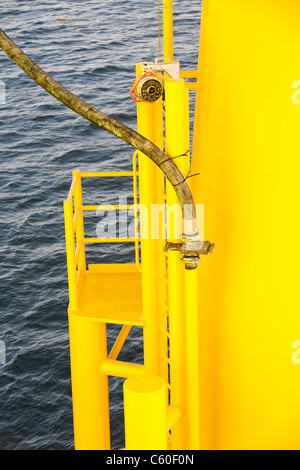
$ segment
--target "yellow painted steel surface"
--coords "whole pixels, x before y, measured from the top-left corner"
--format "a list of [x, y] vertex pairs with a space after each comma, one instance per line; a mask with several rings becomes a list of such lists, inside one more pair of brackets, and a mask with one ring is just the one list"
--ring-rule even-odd
[[127, 378], [131, 376], [144, 375], [148, 372], [143, 365], [108, 359], [105, 359], [101, 365], [101, 372], [113, 376]]
[[[73, 314], [90, 320], [127, 325], [142, 325], [142, 305], [141, 282], [141, 275], [134, 264], [107, 266], [111, 269], [106, 270], [106, 265], [90, 265], [87, 273], [82, 276], [79, 296], [78, 309]], [[116, 286], [118, 286], [118, 294], [116, 297]]]
[[73, 415], [75, 450], [102, 450], [110, 448], [109, 410], [108, 379], [107, 375], [102, 374], [100, 370], [100, 363], [107, 357], [106, 340], [106, 324], [91, 322], [74, 315], [69, 315], [69, 329], [72, 387]]
[[172, 0], [163, 0], [163, 28], [164, 50], [164, 57], [168, 59], [172, 62], [173, 60], [173, 4]]
[[166, 382], [161, 378], [153, 375], [139, 376], [129, 377], [124, 383], [124, 413], [126, 434], [125, 439], [126, 450], [167, 450], [167, 395]]
[[298, 85], [296, 81], [300, 79], [299, 57], [300, 41], [299, 28], [300, 2], [293, 0], [204, 0], [200, 44], [199, 70], [192, 172], [199, 171], [201, 175], [191, 183], [197, 203], [205, 204], [205, 239], [213, 240], [217, 245], [212, 256], [202, 260], [199, 268], [200, 364], [201, 375], [200, 398], [201, 447], [212, 449], [300, 449], [299, 431], [300, 411], [299, 393], [300, 385], [300, 365], [293, 355], [300, 332], [299, 270], [300, 248], [298, 241], [300, 231], [299, 216], [300, 193], [299, 188], [300, 162], [299, 125], [300, 113]]

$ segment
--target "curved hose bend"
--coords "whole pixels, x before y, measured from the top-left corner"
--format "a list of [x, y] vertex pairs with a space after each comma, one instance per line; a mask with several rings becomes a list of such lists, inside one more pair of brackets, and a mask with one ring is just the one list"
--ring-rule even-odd
[[37, 83], [49, 93], [65, 105], [86, 119], [121, 139], [134, 147], [150, 158], [163, 172], [173, 186], [178, 198], [182, 210], [183, 226], [183, 243], [199, 241], [199, 234], [197, 228], [196, 214], [194, 201], [189, 187], [182, 174], [172, 159], [150, 141], [138, 133], [116, 120], [106, 115], [94, 107], [90, 105], [73, 94], [57, 82], [45, 72], [20, 49], [0, 28], [0, 46], [7, 55], [28, 75]]

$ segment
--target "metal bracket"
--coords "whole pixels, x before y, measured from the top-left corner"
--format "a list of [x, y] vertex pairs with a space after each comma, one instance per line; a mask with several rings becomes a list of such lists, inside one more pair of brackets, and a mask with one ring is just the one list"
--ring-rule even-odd
[[182, 258], [181, 258], [185, 263], [185, 269], [195, 269], [200, 261], [200, 255], [207, 255], [208, 253], [212, 253], [215, 246], [215, 244], [208, 241], [189, 241], [185, 243], [177, 243], [167, 242], [164, 249], [165, 252], [170, 251], [180, 251]]
[[149, 62], [144, 62], [143, 65], [144, 72], [166, 72], [169, 76], [170, 78], [179, 79], [180, 77], [180, 62], [158, 62], [158, 58], [157, 60], [156, 58], [155, 63]]

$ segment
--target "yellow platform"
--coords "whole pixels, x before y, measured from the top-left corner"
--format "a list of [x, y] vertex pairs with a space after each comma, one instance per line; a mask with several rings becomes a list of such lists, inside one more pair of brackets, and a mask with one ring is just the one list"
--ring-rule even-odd
[[113, 264], [107, 265], [95, 264], [88, 266], [88, 270], [80, 276], [78, 288], [78, 309], [74, 311], [69, 310], [69, 314], [74, 315], [94, 321], [126, 325], [134, 325], [143, 326], [142, 315], [141, 274], [138, 270], [135, 264]]

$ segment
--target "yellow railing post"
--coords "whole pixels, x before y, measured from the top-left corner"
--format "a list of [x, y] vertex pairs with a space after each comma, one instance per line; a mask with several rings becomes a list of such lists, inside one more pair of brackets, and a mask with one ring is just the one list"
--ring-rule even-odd
[[126, 450], [167, 450], [167, 395], [166, 382], [160, 377], [152, 375], [140, 375], [129, 377], [124, 383], [124, 406], [125, 428], [125, 446]]
[[172, 63], [173, 59], [173, 11], [172, 0], [164, 0], [163, 13], [163, 31], [164, 53], [164, 57], [169, 58]]
[[76, 310], [78, 306], [77, 285], [76, 259], [75, 256], [75, 245], [73, 223], [73, 213], [72, 200], [65, 200], [64, 203], [65, 234], [66, 245], [67, 265], [68, 276], [69, 294], [69, 306], [70, 310]]
[[[106, 337], [106, 324], [87, 320], [76, 314], [79, 307], [78, 294], [78, 287], [77, 262], [79, 274], [86, 272], [86, 266], [84, 244], [84, 234], [81, 183], [81, 173], [77, 170], [73, 175], [72, 185], [67, 199], [64, 204], [66, 244], [69, 290], [69, 331], [73, 410], [73, 417], [75, 450], [106, 450], [110, 448], [109, 410], [108, 389], [108, 376], [101, 373], [100, 367], [102, 362], [107, 358]], [[73, 214], [73, 197], [75, 214]], [[76, 246], [75, 243], [75, 232], [76, 234]]]
[[[171, 404], [179, 406], [182, 410], [186, 408], [186, 382], [185, 378], [186, 356], [185, 325], [185, 299], [184, 264], [181, 260], [179, 251], [168, 251], [168, 291], [169, 313], [170, 359]], [[187, 175], [190, 167], [189, 156], [189, 132], [188, 91], [183, 80], [168, 79], [165, 83], [165, 117], [166, 153], [171, 157], [177, 157], [176, 162], [183, 175]], [[186, 422], [184, 416], [172, 429], [172, 436], [171, 449], [186, 449]], [[168, 240], [172, 242], [177, 241], [178, 235], [175, 228], [178, 224], [175, 213], [172, 221], [169, 209], [168, 232]], [[176, 194], [171, 184], [167, 181], [167, 204], [169, 208], [175, 204], [179, 204]], [[179, 224], [181, 224], [180, 211], [179, 212]]]
[[76, 229], [76, 243], [78, 247], [79, 251], [78, 262], [78, 269], [79, 273], [81, 272], [85, 272], [86, 270], [85, 245], [84, 247], [84, 223], [83, 219], [82, 198], [82, 190], [81, 173], [82, 172], [78, 171], [73, 172], [73, 176], [77, 176], [77, 183], [74, 192], [74, 204], [75, 218], [78, 211], [78, 214], [76, 226], [75, 231]]

